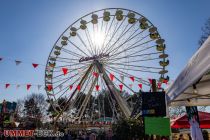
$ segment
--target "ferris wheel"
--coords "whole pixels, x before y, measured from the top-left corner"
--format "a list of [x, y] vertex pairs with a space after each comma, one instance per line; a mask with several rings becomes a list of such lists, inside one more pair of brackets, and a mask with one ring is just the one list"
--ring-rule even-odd
[[76, 122], [87, 121], [94, 121], [103, 117], [109, 117], [114, 119], [118, 119], [120, 115], [127, 118], [131, 115], [132, 107], [126, 100], [126, 97], [136, 94], [141, 90], [150, 90], [151, 84], [148, 78], [157, 79], [160, 84], [165, 80], [168, 79], [166, 67], [169, 63], [168, 56], [165, 52], [166, 46], [157, 29], [146, 17], [134, 11], [120, 8], [108, 8], [92, 12], [80, 18], [68, 27], [60, 36], [54, 45], [49, 56], [48, 61], [46, 66], [45, 81], [47, 95], [50, 103], [53, 107], [59, 118], [60, 115], [64, 113], [68, 116], [69, 120]]

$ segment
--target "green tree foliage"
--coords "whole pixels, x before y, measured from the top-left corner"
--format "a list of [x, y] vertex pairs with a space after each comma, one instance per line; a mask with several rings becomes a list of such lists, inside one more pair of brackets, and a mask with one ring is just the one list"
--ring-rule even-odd
[[143, 139], [144, 135], [143, 121], [140, 119], [135, 119], [132, 118], [128, 119], [124, 119], [120, 120], [115, 124], [113, 126], [113, 131], [117, 136], [120, 140], [131, 140], [137, 138], [135, 139], [139, 138], [137, 139]]

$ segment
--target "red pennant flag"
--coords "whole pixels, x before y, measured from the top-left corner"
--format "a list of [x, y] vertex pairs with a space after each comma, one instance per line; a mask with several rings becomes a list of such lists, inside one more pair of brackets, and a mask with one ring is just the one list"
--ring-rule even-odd
[[150, 83], [151, 85], [152, 83], [152, 79], [148, 79]]
[[31, 86], [31, 84], [27, 84], [27, 90], [29, 90]]
[[168, 80], [165, 79], [164, 81], [163, 79], [163, 83], [168, 84]]
[[121, 84], [118, 86], [120, 87], [120, 91], [122, 91], [123, 85]]
[[114, 79], [114, 75], [110, 73], [110, 78], [112, 82]]
[[97, 91], [99, 91], [99, 87], [101, 86], [97, 85], [95, 86]]
[[74, 85], [70, 85], [69, 87], [71, 91], [72, 90], [73, 86]]
[[5, 84], [5, 86], [7, 89], [10, 85], [11, 84]]
[[52, 89], [52, 85], [47, 85], [48, 92], [49, 91], [53, 90]]
[[66, 68], [62, 68], [63, 73], [65, 76], [68, 72], [68, 69]]
[[157, 84], [158, 89], [161, 89], [161, 83], [159, 81]]
[[81, 91], [79, 90], [81, 90], [81, 86], [79, 85], [77, 85], [77, 90]]
[[134, 80], [134, 76], [131, 76], [130, 78], [134, 83], [135, 78]]
[[99, 76], [97, 72], [93, 72], [93, 75], [97, 78]]
[[142, 84], [138, 84], [139, 88], [142, 89]]
[[34, 68], [38, 67], [38, 64], [32, 63], [32, 64]]

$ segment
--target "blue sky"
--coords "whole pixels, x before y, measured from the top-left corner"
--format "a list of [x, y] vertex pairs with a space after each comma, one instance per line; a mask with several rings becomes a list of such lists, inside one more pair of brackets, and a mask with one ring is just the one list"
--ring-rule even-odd
[[[5, 89], [4, 83], [16, 83], [25, 84], [29, 83], [34, 84], [44, 84], [44, 66], [39, 66], [36, 70], [31, 66], [31, 62], [46, 64], [48, 56], [54, 43], [63, 31], [73, 22], [84, 15], [95, 10], [112, 7], [120, 7], [134, 10], [147, 17], [158, 29], [162, 37], [166, 40], [167, 50], [166, 50], [170, 57], [170, 66], [168, 67], [170, 79], [175, 79], [176, 77], [183, 68], [189, 59], [198, 48], [198, 41], [201, 34], [201, 28], [209, 16], [210, 18], [210, 8], [209, 10], [210, 1], [206, 0], [195, 1], [185, 0], [186, 1], [180, 0], [173, 1], [167, 0], [90, 0], [22, 0], [17, 1], [7, 0], [0, 0], [0, 56], [8, 60], [0, 62], [0, 102], [4, 99], [11, 100], [15, 100], [33, 92], [37, 93], [38, 92], [45, 94], [44, 90], [37, 91], [37, 87], [33, 87], [28, 92], [25, 87], [20, 87], [17, 91], [15, 86]], [[9, 60], [8, 59], [24, 61], [17, 67], [14, 62]]]

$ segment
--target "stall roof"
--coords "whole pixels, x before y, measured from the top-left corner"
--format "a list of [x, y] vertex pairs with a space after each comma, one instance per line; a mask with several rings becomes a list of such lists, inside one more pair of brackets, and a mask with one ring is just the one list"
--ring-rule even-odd
[[210, 105], [210, 75], [206, 73], [208, 73], [210, 69], [210, 36], [204, 43], [192, 57], [184, 69], [178, 76], [174, 82], [166, 91], [168, 104], [173, 106], [205, 106]]

